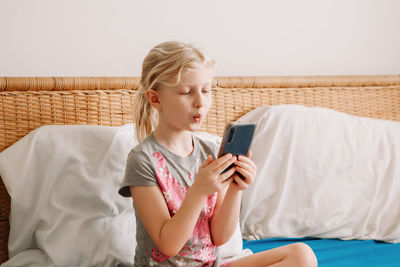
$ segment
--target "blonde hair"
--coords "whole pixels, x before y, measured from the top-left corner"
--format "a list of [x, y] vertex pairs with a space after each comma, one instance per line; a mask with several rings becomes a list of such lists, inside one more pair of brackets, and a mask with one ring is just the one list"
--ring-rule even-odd
[[181, 77], [183, 71], [201, 66], [202, 64], [211, 69], [215, 66], [215, 62], [204, 55], [200, 50], [189, 44], [172, 41], [159, 44], [152, 48], [145, 58], [142, 65], [142, 73], [137, 93], [134, 104], [134, 111], [133, 116], [136, 127], [136, 135], [139, 142], [143, 141], [155, 128], [158, 122], [158, 115], [157, 110], [152, 107], [145, 96], [146, 91], [150, 89], [156, 90], [160, 85], [175, 86], [180, 83]]

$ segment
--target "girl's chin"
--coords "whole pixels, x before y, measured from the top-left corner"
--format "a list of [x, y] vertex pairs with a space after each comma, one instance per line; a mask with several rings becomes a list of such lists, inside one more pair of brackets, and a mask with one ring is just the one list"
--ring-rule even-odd
[[194, 123], [196, 124], [192, 124], [189, 126], [189, 130], [192, 131], [196, 131], [200, 130], [201, 126], [201, 123]]

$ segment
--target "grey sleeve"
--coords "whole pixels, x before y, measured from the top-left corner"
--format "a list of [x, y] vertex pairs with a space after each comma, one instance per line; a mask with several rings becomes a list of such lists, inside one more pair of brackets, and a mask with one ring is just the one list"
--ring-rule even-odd
[[124, 177], [119, 190], [119, 194], [125, 197], [131, 197], [130, 186], [156, 186], [157, 182], [155, 172], [152, 166], [152, 162], [149, 156], [144, 153], [145, 152], [132, 150], [129, 154], [127, 159], [125, 173]]

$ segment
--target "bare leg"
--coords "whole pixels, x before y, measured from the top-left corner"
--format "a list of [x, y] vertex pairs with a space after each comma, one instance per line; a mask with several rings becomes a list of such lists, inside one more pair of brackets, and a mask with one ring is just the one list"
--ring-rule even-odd
[[241, 258], [235, 261], [231, 262], [230, 266], [233, 267], [246, 266], [259, 267], [272, 266], [281, 267], [285, 266], [306, 267], [314, 267], [318, 265], [316, 257], [314, 253], [310, 247], [304, 243], [296, 243], [280, 247], [257, 253]]

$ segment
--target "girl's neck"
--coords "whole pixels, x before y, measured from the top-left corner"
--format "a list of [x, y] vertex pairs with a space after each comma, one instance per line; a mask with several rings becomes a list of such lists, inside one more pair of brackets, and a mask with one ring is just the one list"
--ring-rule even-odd
[[192, 136], [189, 131], [169, 131], [160, 127], [158, 127], [154, 130], [153, 135], [157, 142], [171, 152], [182, 157], [186, 157], [190, 155], [193, 151], [193, 145]]

